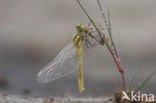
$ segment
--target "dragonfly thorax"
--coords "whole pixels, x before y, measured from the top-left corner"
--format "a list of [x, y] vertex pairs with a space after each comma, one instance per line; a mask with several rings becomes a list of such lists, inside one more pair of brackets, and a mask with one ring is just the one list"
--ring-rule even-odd
[[77, 48], [80, 48], [82, 46], [83, 40], [83, 36], [78, 33], [77, 32], [77, 36], [76, 34], [74, 38], [73, 37], [73, 42]]
[[76, 26], [77, 32], [82, 33], [85, 31], [85, 26], [82, 24], [80, 24]]
[[[103, 40], [103, 36], [99, 36], [102, 35], [102, 31], [100, 35], [92, 26], [88, 25], [89, 26], [85, 26], [82, 24], [80, 24], [76, 26], [77, 32], [74, 36], [73, 38], [73, 42], [76, 47], [78, 48], [82, 46], [82, 45], [84, 41], [86, 45], [89, 49], [90, 48], [94, 47], [99, 44], [103, 45], [102, 38]], [[98, 24], [99, 29], [101, 29], [99, 25]]]

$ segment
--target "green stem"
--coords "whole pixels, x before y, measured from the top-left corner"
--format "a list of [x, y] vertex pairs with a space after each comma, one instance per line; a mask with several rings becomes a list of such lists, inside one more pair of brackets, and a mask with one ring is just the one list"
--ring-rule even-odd
[[[108, 23], [103, 9], [104, 8], [102, 8], [100, 0], [97, 0], [97, 3], [98, 5], [102, 16], [107, 29], [111, 42], [111, 46], [115, 51], [115, 53], [118, 59], [119, 59], [119, 57], [116, 49], [115, 44], [113, 40], [111, 29], [111, 26], [110, 13], [108, 8]], [[108, 26], [108, 24], [109, 24], [109, 25]]]
[[139, 62], [136, 67], [132, 76], [128, 84], [127, 88], [128, 92], [130, 89], [135, 76], [136, 76], [137, 71], [140, 66], [141, 63]]
[[110, 32], [111, 30], [111, 25], [110, 14], [109, 7], [108, 9], [108, 16], [109, 26]]
[[77, 1], [81, 8], [84, 12], [88, 18], [95, 28], [97, 32], [98, 32], [100, 36], [101, 37], [100, 33], [101, 34], [94, 22], [89, 15], [85, 9], [82, 5], [79, 0], [77, 0]]
[[[112, 43], [113, 40], [112, 39], [110, 28], [108, 25], [108, 23], [106, 19], [105, 15], [100, 2], [101, 1], [97, 0], [97, 3], [99, 7], [101, 14], [104, 20], [104, 22], [106, 26], [108, 32], [111, 40], [111, 43]], [[111, 45], [112, 45], [113, 44], [111, 44]]]
[[135, 91], [134, 94], [135, 94], [141, 90], [147, 83], [156, 73], [156, 70], [150, 74], [141, 84]]

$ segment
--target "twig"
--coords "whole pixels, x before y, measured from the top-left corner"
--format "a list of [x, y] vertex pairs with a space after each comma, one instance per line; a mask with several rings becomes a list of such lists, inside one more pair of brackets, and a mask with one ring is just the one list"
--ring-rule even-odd
[[97, 0], [97, 3], [98, 5], [102, 16], [107, 29], [111, 42], [111, 45], [114, 50], [117, 57], [119, 60], [119, 57], [116, 49], [115, 44], [113, 40], [111, 29], [111, 25], [110, 16], [109, 8], [108, 11], [108, 23], [104, 12], [104, 11], [101, 5], [100, 0]]
[[102, 38], [101, 35], [101, 33], [97, 27], [94, 22], [89, 15], [82, 5], [79, 0], [77, 0], [77, 1], [79, 5], [86, 15], [95, 28], [101, 38], [106, 45], [114, 60], [117, 66], [120, 73], [121, 73], [122, 79], [123, 90], [126, 91], [125, 79], [124, 72], [124, 71], [121, 65], [118, 57], [116, 56], [118, 56], [116, 51], [114, 55], [114, 52], [113, 52], [111, 47], [106, 39], [107, 38]]

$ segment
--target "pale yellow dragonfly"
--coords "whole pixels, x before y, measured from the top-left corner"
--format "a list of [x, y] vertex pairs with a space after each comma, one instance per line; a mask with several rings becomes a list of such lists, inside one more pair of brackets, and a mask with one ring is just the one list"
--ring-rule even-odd
[[[94, 46], [100, 43], [101, 44], [102, 44], [101, 40], [97, 34], [98, 33], [92, 33], [94, 32], [91, 27], [87, 26], [86, 28], [84, 25], [80, 24], [81, 25], [76, 26], [77, 32], [74, 36], [71, 42], [65, 46], [61, 52], [56, 56], [56, 58], [47, 65], [39, 72], [37, 78], [38, 76], [38, 81], [41, 83], [45, 83], [56, 80], [57, 79], [62, 78], [72, 73], [78, 69], [78, 81], [79, 91], [81, 94], [84, 90], [84, 86], [83, 69], [83, 65], [82, 46], [84, 42], [84, 40], [86, 44], [89, 48]], [[89, 37], [96, 41], [94, 43], [90, 43], [89, 39], [88, 39]]]

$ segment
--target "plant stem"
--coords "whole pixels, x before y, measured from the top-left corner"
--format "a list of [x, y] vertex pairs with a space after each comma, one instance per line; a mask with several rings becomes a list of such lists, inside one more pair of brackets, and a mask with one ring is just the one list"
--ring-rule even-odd
[[147, 83], [147, 81], [148, 83], [150, 79], [156, 74], [156, 70], [152, 72], [141, 84], [135, 91], [134, 94], [135, 94], [141, 90], [139, 89], [142, 89]]
[[100, 34], [102, 33], [98, 30], [98, 29], [94, 22], [85, 9], [82, 5], [79, 0], [77, 0], [77, 1], [79, 5], [86, 15], [91, 23], [92, 23], [98, 33], [101, 38], [102, 38]]
[[111, 26], [110, 15], [109, 8], [108, 11], [108, 23], [103, 9], [104, 8], [102, 8], [100, 0], [97, 0], [97, 3], [98, 5], [103, 19], [107, 29], [111, 42], [111, 47], [113, 47], [113, 48], [118, 59], [119, 59], [119, 58], [115, 45], [112, 35]]
[[106, 45], [114, 60], [114, 62], [115, 62], [119, 72], [121, 73], [122, 80], [123, 90], [126, 91], [126, 86], [124, 72], [123, 67], [121, 65], [118, 58], [116, 56], [111, 50], [108, 46], [109, 45]]
[[127, 87], [127, 91], [131, 90], [130, 89], [135, 76], [136, 76], [137, 70], [140, 68], [141, 62], [140, 60], [136, 67], [132, 76], [129, 82]]
[[[121, 74], [122, 78], [122, 82], [124, 91], [126, 91], [125, 79], [124, 72], [124, 71], [120, 63], [119, 57], [116, 49], [114, 41], [112, 35], [111, 28], [110, 13], [108, 8], [108, 23], [104, 13], [103, 8], [102, 8], [100, 0], [97, 0], [97, 3], [98, 5], [102, 16], [107, 29], [109, 36], [111, 40], [111, 47], [113, 47], [114, 51], [113, 53], [113, 50], [109, 48], [107, 44], [106, 44], [108, 49], [109, 49], [110, 52], [113, 57], [114, 60], [117, 66], [119, 71]], [[115, 51], [115, 55], [114, 53]]]
[[120, 63], [116, 50], [116, 48], [114, 48], [115, 50], [115, 54], [113, 51], [111, 47], [106, 39], [107, 38], [102, 38], [101, 35], [101, 33], [97, 27], [94, 22], [85, 9], [80, 2], [80, 0], [77, 0], [77, 1], [79, 5], [86, 15], [91, 23], [92, 23], [98, 33], [98, 34], [101, 38], [102, 40], [106, 45], [114, 60], [120, 73], [121, 73], [122, 80], [123, 90], [126, 91], [126, 87], [125, 80], [124, 71]]

